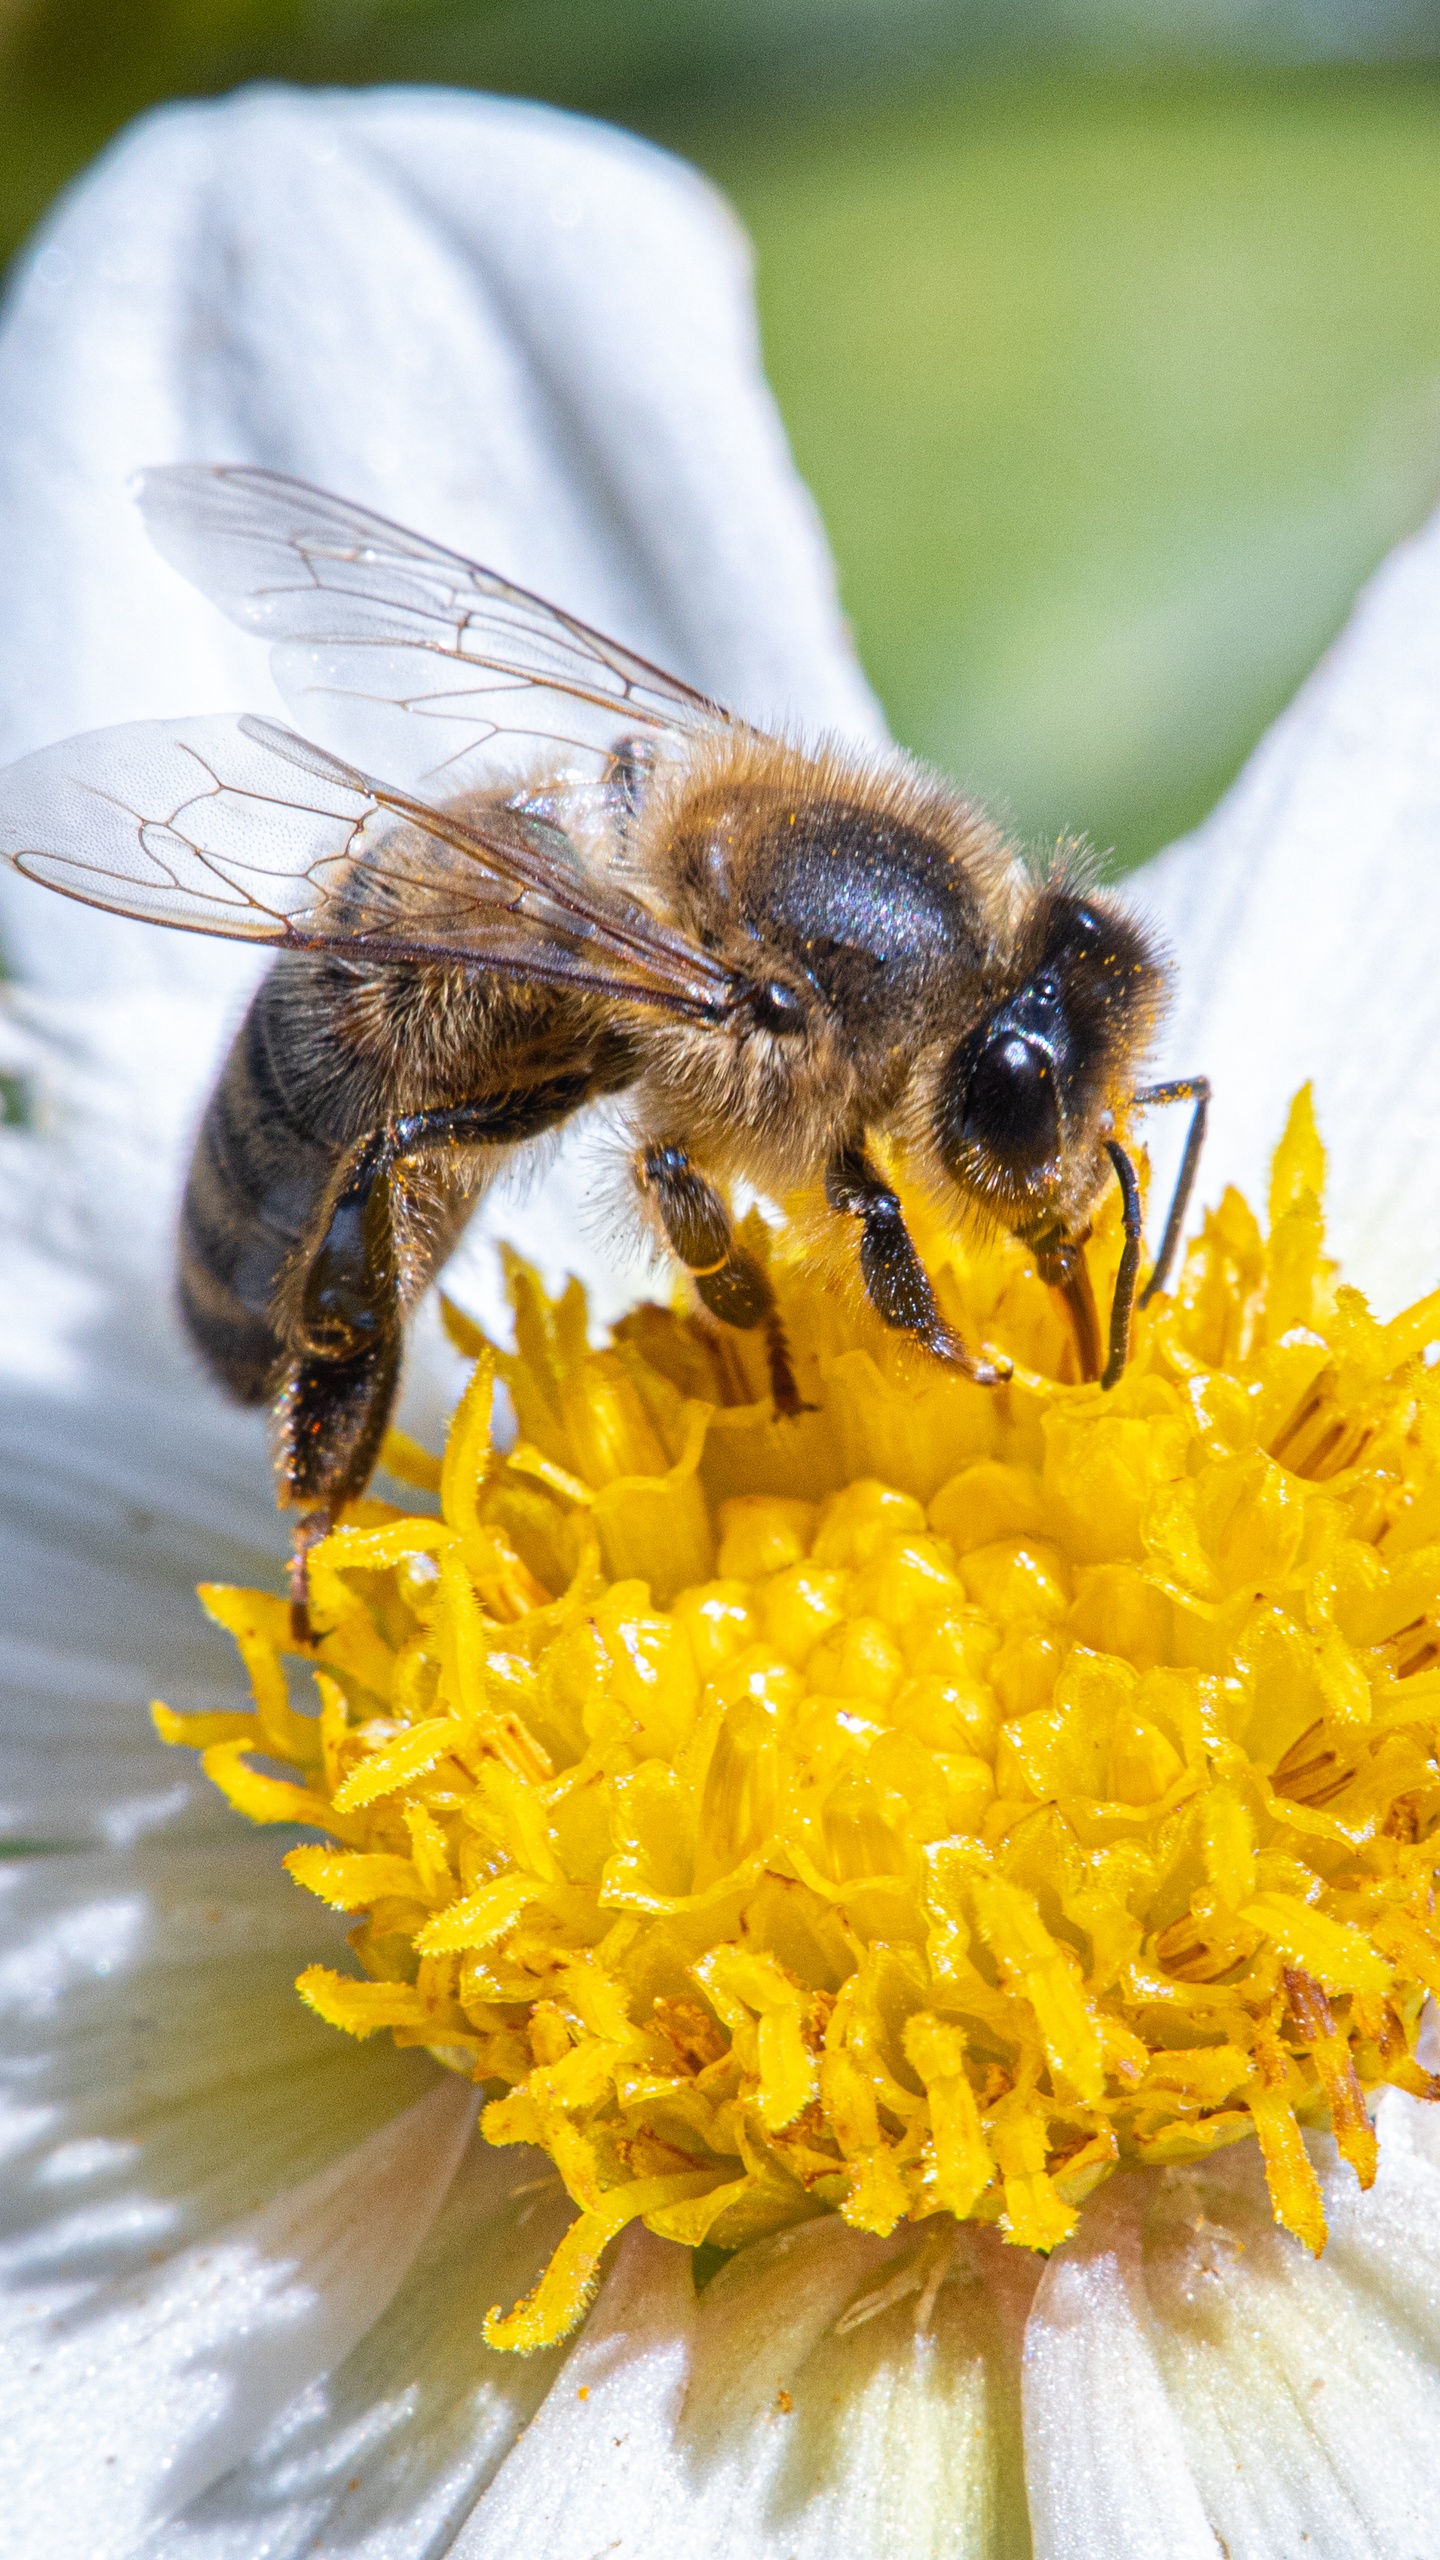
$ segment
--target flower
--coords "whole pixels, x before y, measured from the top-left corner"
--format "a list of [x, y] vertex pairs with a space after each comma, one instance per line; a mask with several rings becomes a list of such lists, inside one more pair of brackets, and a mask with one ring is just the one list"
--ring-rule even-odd
[[[123, 925], [6, 882], [7, 1067], [27, 1081], [33, 1125], [4, 1136], [6, 1819], [12, 1843], [2, 1981], [9, 2052], [0, 2505], [25, 2560], [258, 2560], [261, 2553], [463, 2554], [997, 2552], [1278, 2555], [1303, 2547], [1417, 2556], [1432, 2549], [1426, 2448], [1437, 2417], [1436, 2146], [1425, 2108], [1399, 2088], [1381, 2098], [1379, 2178], [1367, 2197], [1321, 2139], [1313, 2152], [1331, 2238], [1318, 2261], [1274, 2227], [1255, 2144], [1107, 2181], [1047, 2263], [977, 2228], [933, 2287], [908, 2224], [883, 2235], [830, 2215], [755, 2242], [696, 2292], [685, 2251], [641, 2227], [625, 2233], [579, 2336], [520, 2359], [480, 2341], [483, 2312], [524, 2298], [552, 2257], [570, 2211], [546, 2154], [471, 2143], [474, 2091], [386, 2035], [348, 2045], [293, 1998], [297, 1969], [343, 1970], [338, 1928], [142, 1723], [152, 1687], [180, 1717], [244, 1712], [222, 1638], [197, 1619], [193, 1583], [266, 1584], [279, 1558], [260, 1434], [211, 1397], [187, 1362], [162, 1281], [184, 1137], [254, 965], [243, 953]], [[133, 466], [203, 453], [299, 469], [497, 559], [753, 711], [862, 728], [876, 718], [838, 630], [823, 549], [756, 374], [742, 263], [726, 221], [699, 184], [641, 147], [535, 110], [425, 97], [302, 100], [263, 93], [140, 126], [50, 223], [22, 274], [0, 343], [6, 753], [111, 718], [269, 702], [263, 662], [144, 554], [122, 494]], [[1274, 1079], [1315, 1069], [1341, 1230], [1378, 1260], [1386, 1318], [1430, 1276], [1431, 1208], [1416, 1170], [1435, 936], [1425, 797], [1434, 753], [1425, 719], [1440, 547], [1431, 535], [1383, 579], [1353, 631], [1201, 845], [1168, 856], [1153, 884], [1188, 969], [1181, 1029], [1232, 1102], [1206, 1190], [1279, 1125]], [[419, 1339], [407, 1429], [426, 1437], [459, 1373], [432, 1328]], [[552, 1276], [574, 1249], [565, 1160], [525, 1231]], [[1389, 920], [1389, 971], [1348, 973]], [[496, 1323], [475, 1255], [454, 1281]], [[1359, 827], [1368, 859], [1348, 868], [1328, 852]], [[1224, 940], [1248, 901], [1254, 961]]]
[[[1232, 1189], [1191, 1250], [1178, 1294], [1141, 1319], [1119, 1391], [1073, 1385], [1075, 1346], [1022, 1246], [930, 1233], [925, 1256], [964, 1338], [994, 1340], [1016, 1367], [1000, 1392], [954, 1376], [923, 1378], [868, 1308], [847, 1316], [790, 1226], [769, 1259], [807, 1413], [777, 1417], [758, 1350], [674, 1309], [644, 1306], [594, 1351], [579, 1290], [554, 1303], [516, 1266], [516, 1351], [501, 1354], [450, 1319], [479, 1357], [440, 1463], [394, 1443], [389, 1465], [441, 1498], [438, 1514], [372, 1501], [312, 1555], [319, 1721], [289, 1704], [289, 1604], [263, 1591], [204, 1591], [251, 1675], [251, 1712], [157, 1722], [253, 1820], [312, 1823], [329, 1837], [288, 1853], [289, 1872], [325, 1904], [366, 1915], [351, 1940], [369, 1979], [312, 1964], [297, 1987], [334, 2026], [427, 2048], [468, 2079], [509, 2085], [483, 2112], [486, 2139], [548, 2151], [578, 2212], [529, 2300], [486, 2321], [488, 2343], [534, 2351], [575, 2327], [608, 2243], [635, 2221], [677, 2244], [733, 2252], [837, 2210], [853, 2231], [922, 2230], [902, 2279], [931, 2308], [971, 2218], [1048, 2255], [1116, 2164], [1193, 2164], [1257, 2135], [1276, 2220], [1319, 2254], [1327, 2226], [1300, 2120], [1324, 2122], [1365, 2189], [1378, 2171], [1366, 2086], [1440, 2097], [1413, 2049], [1428, 1987], [1440, 1987], [1435, 1774], [1440, 1728], [1440, 1385], [1422, 1355], [1440, 1335], [1440, 1292], [1381, 1327], [1321, 1254], [1319, 1146], [1305, 1093], [1275, 1159], [1268, 1243]], [[502, 1455], [489, 1432], [498, 1369], [522, 1436]], [[1113, 1288], [1121, 1221], [1112, 1203], [1089, 1252]]]

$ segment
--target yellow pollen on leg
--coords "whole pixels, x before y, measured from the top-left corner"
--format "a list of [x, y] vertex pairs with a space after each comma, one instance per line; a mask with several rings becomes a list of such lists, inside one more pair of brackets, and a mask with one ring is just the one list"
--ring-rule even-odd
[[[761, 1343], [678, 1308], [641, 1306], [593, 1351], [577, 1288], [555, 1303], [515, 1264], [516, 1350], [501, 1353], [453, 1319], [477, 1365], [441, 1462], [398, 1440], [387, 1456], [438, 1510], [358, 1503], [310, 1559], [318, 1716], [288, 1672], [289, 1611], [272, 1596], [207, 1588], [204, 1603], [241, 1647], [254, 1712], [156, 1720], [166, 1740], [193, 1743], [239, 1812], [319, 1832], [285, 1862], [304, 1887], [356, 1916], [354, 1974], [312, 1964], [298, 1988], [321, 2018], [362, 2038], [382, 2028], [486, 2085], [486, 2136], [547, 2150], [577, 2213], [533, 2295], [485, 2321], [494, 2345], [539, 2348], [580, 2317], [610, 2240], [635, 2219], [679, 2245], [731, 2249], [825, 2211], [881, 2235], [905, 2220], [982, 2221], [1036, 2251], [1065, 2241], [1086, 2195], [1117, 2165], [1182, 2162], [1255, 2137], [1279, 2222], [1318, 2251], [1325, 2212], [1306, 2131], [1327, 2128], [1363, 2185], [1377, 2170], [1367, 2097], [1383, 2084], [1440, 2095], [1414, 2052], [1424, 1999], [1440, 1982], [1440, 1376], [1440, 1294], [1381, 1326], [1323, 1256], [1320, 1143], [1302, 1094], [1275, 1160], [1268, 1237], [1233, 1190], [1208, 1217], [1173, 1294], [1136, 1316], [1131, 1364], [1113, 1393], [1079, 1382], [1066, 1313], [1015, 1242], [954, 1238], [906, 1203], [947, 1319], [1016, 1364], [997, 1390], [922, 1362], [808, 1251], [804, 1216], [774, 1235], [752, 1217], [744, 1243], [769, 1269], [807, 1407], [776, 1418]], [[1098, 1301], [1109, 1302], [1121, 1241], [1110, 1209], [1086, 1249]], [[519, 1422], [508, 1455], [490, 1439], [497, 1377]]]

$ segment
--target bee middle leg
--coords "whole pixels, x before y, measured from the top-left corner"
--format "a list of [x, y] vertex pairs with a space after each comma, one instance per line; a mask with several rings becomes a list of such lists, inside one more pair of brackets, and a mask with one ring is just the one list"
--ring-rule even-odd
[[928, 1277], [906, 1228], [898, 1196], [857, 1144], [838, 1151], [824, 1176], [826, 1197], [831, 1209], [861, 1221], [860, 1268], [870, 1301], [887, 1327], [909, 1334], [929, 1352], [984, 1386], [1001, 1384], [1011, 1373], [1010, 1366], [971, 1351], [941, 1316]]
[[608, 759], [604, 776], [622, 843], [627, 843], [636, 830], [657, 758], [654, 740], [642, 735], [625, 735], [617, 741]]
[[1133, 1099], [1138, 1109], [1187, 1100], [1192, 1103], [1192, 1115], [1162, 1239], [1150, 1278], [1137, 1303], [1144, 1309], [1165, 1288], [1180, 1239], [1206, 1133], [1211, 1088], [1208, 1077], [1194, 1076], [1138, 1090]]
[[670, 1247], [692, 1278], [703, 1305], [719, 1320], [743, 1332], [763, 1325], [772, 1392], [777, 1412], [788, 1419], [812, 1409], [800, 1396], [783, 1321], [768, 1277], [758, 1262], [736, 1243], [727, 1210], [717, 1193], [695, 1168], [683, 1146], [659, 1142], [644, 1149], [636, 1160], [637, 1185], [654, 1199]]
[[574, 1074], [467, 1102], [396, 1117], [354, 1149], [332, 1199], [326, 1228], [306, 1268], [300, 1300], [299, 1343], [278, 1397], [276, 1459], [282, 1505], [299, 1512], [291, 1580], [292, 1625], [298, 1641], [309, 1642], [307, 1560], [310, 1547], [328, 1532], [339, 1509], [362, 1493], [379, 1456], [399, 1382], [403, 1334], [400, 1267], [396, 1240], [392, 1176], [406, 1158], [485, 1146], [519, 1144], [569, 1116], [588, 1097], [589, 1074]]

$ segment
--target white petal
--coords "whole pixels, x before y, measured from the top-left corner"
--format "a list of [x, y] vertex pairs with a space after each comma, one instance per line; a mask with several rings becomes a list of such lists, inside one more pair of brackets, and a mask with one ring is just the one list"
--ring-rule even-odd
[[1216, 2544], [1187, 2464], [1179, 2423], [1170, 2405], [1147, 2325], [1141, 2242], [1143, 2200], [1133, 2179], [1114, 2180], [1088, 2207], [1077, 2238], [1051, 2260], [1027, 2329], [1024, 2360], [1025, 2458], [1035, 2537], [1035, 2560], [1147, 2560], [1163, 2549], [1167, 2560], [1215, 2560]]
[[454, 2547], [458, 2560], [583, 2560], [602, 2549], [636, 2560], [816, 2560], [989, 2560], [1024, 2536], [1017, 2386], [1019, 2334], [1037, 2270], [984, 2234], [959, 2237], [946, 2284], [929, 2300], [923, 2244], [911, 2231], [879, 2244], [827, 2218], [742, 2254], [693, 2302], [685, 2255], [638, 2234], [628, 2241], [570, 2364]]
[[555, 2387], [452, 2545], [454, 2560], [582, 2560], [602, 2551], [633, 2560], [698, 2550], [683, 2530], [674, 2480], [673, 2441], [689, 2371], [695, 2308], [688, 2252], [636, 2229], [624, 2235], [595, 2308]]
[[471, 2146], [416, 2263], [382, 2318], [345, 2361], [287, 2409], [252, 2456], [145, 2547], [148, 2560], [275, 2560], [342, 2552], [351, 2560], [421, 2560], [450, 2547], [452, 2536], [543, 2400], [568, 2352], [564, 2347], [524, 2358], [490, 2351], [480, 2337], [480, 2321], [491, 2302], [508, 2303], [529, 2291], [573, 2211], [550, 2164], [537, 2152], [495, 2151], [478, 2141]]
[[343, 2357], [393, 2297], [441, 2202], [473, 2121], [474, 2092], [448, 2080], [337, 2164], [156, 2269], [53, 2320], [48, 2336], [30, 2335], [0, 2375], [0, 2498], [15, 2548], [54, 2560], [121, 2560], [144, 2530], [193, 2498], [243, 2454], [286, 2400]]
[[205, 1620], [193, 1593], [202, 1578], [273, 1584], [281, 1544], [259, 1416], [235, 1413], [200, 1381], [163, 1295], [139, 1276], [78, 1278], [62, 1232], [67, 1220], [63, 1160], [13, 1136], [0, 1144], [0, 1219], [5, 1235], [7, 1351], [0, 1376], [0, 1833], [37, 1842], [132, 1837], [161, 1820], [230, 1827], [191, 1754], [165, 1750], [149, 1726], [148, 1701], [157, 1694], [178, 1710], [243, 1705], [245, 1683], [231, 1642]]
[[316, 2172], [425, 2091], [435, 2074], [426, 2056], [397, 2052], [387, 2036], [358, 2047], [310, 2014], [294, 1993], [294, 1976], [308, 1959], [337, 1960], [342, 1926], [279, 1869], [276, 1837], [244, 1833], [232, 1819], [228, 1837], [187, 1847], [167, 1842], [129, 1853], [10, 1861], [0, 1868], [4, 1947], [0, 1959], [0, 2152], [7, 2164], [0, 2213], [0, 2324], [13, 2325], [50, 2303], [123, 2282], [156, 2247], [181, 2248], [279, 2189]]
[[1386, 564], [1364, 595], [1348, 628], [1204, 828], [1146, 869], [1136, 886], [1170, 937], [1179, 965], [1179, 999], [1164, 1053], [1166, 1073], [1209, 1072], [1217, 1090], [1200, 1190], [1209, 1199], [1230, 1179], [1263, 1204], [1267, 1165], [1294, 1089], [1313, 1075], [1322, 1134], [1331, 1152], [1332, 1239], [1346, 1271], [1386, 1315], [1440, 1280], [1440, 1186], [1427, 1174], [1440, 1094], [1440, 518]]
[[1389, 2096], [1384, 2103], [1381, 2175], [1365, 2197], [1326, 2141], [1316, 2143], [1332, 2237], [1318, 2262], [1274, 2225], [1254, 2145], [1238, 2145], [1202, 2167], [1132, 2179], [1088, 2212], [1075, 2242], [1051, 2259], [1031, 2316], [1026, 2346], [1025, 2427], [1037, 2560], [1149, 2560], [1156, 2551], [1262, 2560], [1303, 2550], [1319, 2560], [1431, 2560], [1434, 2550], [1433, 2448], [1440, 2425], [1440, 2173], [1410, 2131], [1415, 2102]]
[[[694, 2373], [681, 2433], [680, 2468], [715, 2560], [762, 2553], [776, 2560], [864, 2560], [878, 2551], [900, 2560], [982, 2560], [1013, 2547], [1024, 2530], [1016, 2371], [1020, 2332], [1038, 2269], [991, 2234], [956, 2234], [948, 2280], [929, 2305], [922, 2289], [899, 2294], [899, 2285], [922, 2276], [926, 2261], [912, 2234], [882, 2246], [828, 2224], [802, 2236], [771, 2269], [738, 2261], [702, 2296]], [[888, 2291], [900, 2296], [854, 2327], [844, 2321]]]

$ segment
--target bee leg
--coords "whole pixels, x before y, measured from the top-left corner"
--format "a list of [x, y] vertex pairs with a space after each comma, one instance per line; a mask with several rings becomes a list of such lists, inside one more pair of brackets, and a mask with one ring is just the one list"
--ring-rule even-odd
[[646, 790], [656, 762], [656, 750], [653, 741], [643, 736], [627, 735], [616, 742], [606, 764], [604, 780], [615, 814], [618, 833], [624, 841], [632, 835], [641, 812]]
[[859, 1146], [848, 1146], [834, 1156], [825, 1176], [826, 1199], [834, 1211], [861, 1220], [860, 1267], [870, 1301], [886, 1326], [913, 1336], [928, 1351], [982, 1385], [1000, 1384], [1012, 1373], [1009, 1365], [972, 1352], [941, 1316], [927, 1275], [907, 1231], [898, 1197]]
[[1107, 1363], [1099, 1379], [1102, 1389], [1109, 1390], [1118, 1383], [1128, 1361], [1130, 1327], [1143, 1238], [1142, 1209], [1138, 1179], [1128, 1154], [1112, 1139], [1105, 1144], [1123, 1194], [1124, 1242], [1112, 1300]]
[[1030, 1242], [1040, 1279], [1063, 1299], [1073, 1327], [1081, 1378], [1085, 1383], [1094, 1383], [1102, 1376], [1099, 1317], [1084, 1251], [1091, 1229], [1076, 1238], [1055, 1227]]
[[391, 1211], [387, 1133], [380, 1132], [357, 1149], [342, 1178], [324, 1234], [304, 1273], [298, 1343], [274, 1409], [275, 1459], [281, 1505], [300, 1514], [295, 1528], [290, 1579], [292, 1628], [298, 1642], [309, 1642], [308, 1555], [329, 1530], [342, 1505], [362, 1491], [379, 1453], [398, 1382], [401, 1342], [398, 1278]]
[[575, 1073], [546, 1082], [396, 1118], [354, 1150], [332, 1201], [328, 1224], [305, 1274], [300, 1310], [301, 1349], [283, 1384], [276, 1412], [277, 1467], [283, 1504], [300, 1512], [292, 1571], [292, 1622], [300, 1640], [308, 1640], [307, 1557], [343, 1505], [362, 1494], [377, 1461], [398, 1386], [402, 1346], [402, 1313], [391, 1176], [408, 1156], [487, 1144], [513, 1144], [539, 1133], [576, 1109], [590, 1088], [588, 1074]]
[[298, 1636], [308, 1624], [308, 1553], [328, 1533], [342, 1507], [362, 1494], [379, 1456], [399, 1380], [402, 1343], [398, 1303], [383, 1337], [350, 1359], [300, 1358], [289, 1369], [275, 1410], [276, 1459], [283, 1505], [300, 1513], [294, 1532], [291, 1575], [292, 1621]]
[[328, 1534], [342, 1507], [362, 1494], [379, 1456], [398, 1386], [402, 1343], [398, 1301], [381, 1338], [349, 1359], [300, 1358], [289, 1368], [275, 1411], [276, 1460], [283, 1505], [300, 1513], [294, 1531], [290, 1582], [292, 1626], [298, 1641], [309, 1642], [308, 1559], [310, 1549]]
[[1115, 1141], [1104, 1142], [1122, 1192], [1124, 1242], [1112, 1300], [1106, 1357], [1102, 1368], [1099, 1317], [1084, 1251], [1090, 1230], [1074, 1238], [1054, 1228], [1031, 1242], [1040, 1278], [1063, 1298], [1073, 1325], [1082, 1379], [1108, 1390], [1117, 1384], [1128, 1362], [1130, 1332], [1143, 1234], [1139, 1184], [1130, 1157]]
[[1165, 1286], [1177, 1249], [1205, 1137], [1211, 1091], [1208, 1077], [1192, 1077], [1140, 1090], [1134, 1096], [1135, 1105], [1141, 1108], [1187, 1100], [1194, 1104], [1185, 1146], [1159, 1251], [1150, 1278], [1138, 1301], [1143, 1309]]
[[771, 1388], [777, 1412], [788, 1419], [813, 1409], [800, 1398], [787, 1338], [769, 1278], [756, 1260], [735, 1242], [728, 1214], [717, 1193], [696, 1170], [682, 1146], [661, 1143], [648, 1146], [637, 1159], [636, 1178], [640, 1188], [654, 1198], [670, 1247], [693, 1279], [701, 1301], [713, 1316], [740, 1331], [764, 1327]]
[[289, 1609], [291, 1638], [295, 1645], [309, 1649], [315, 1640], [309, 1605], [309, 1557], [311, 1548], [330, 1533], [331, 1521], [328, 1509], [322, 1507], [303, 1516], [293, 1531], [288, 1580], [290, 1600]]

